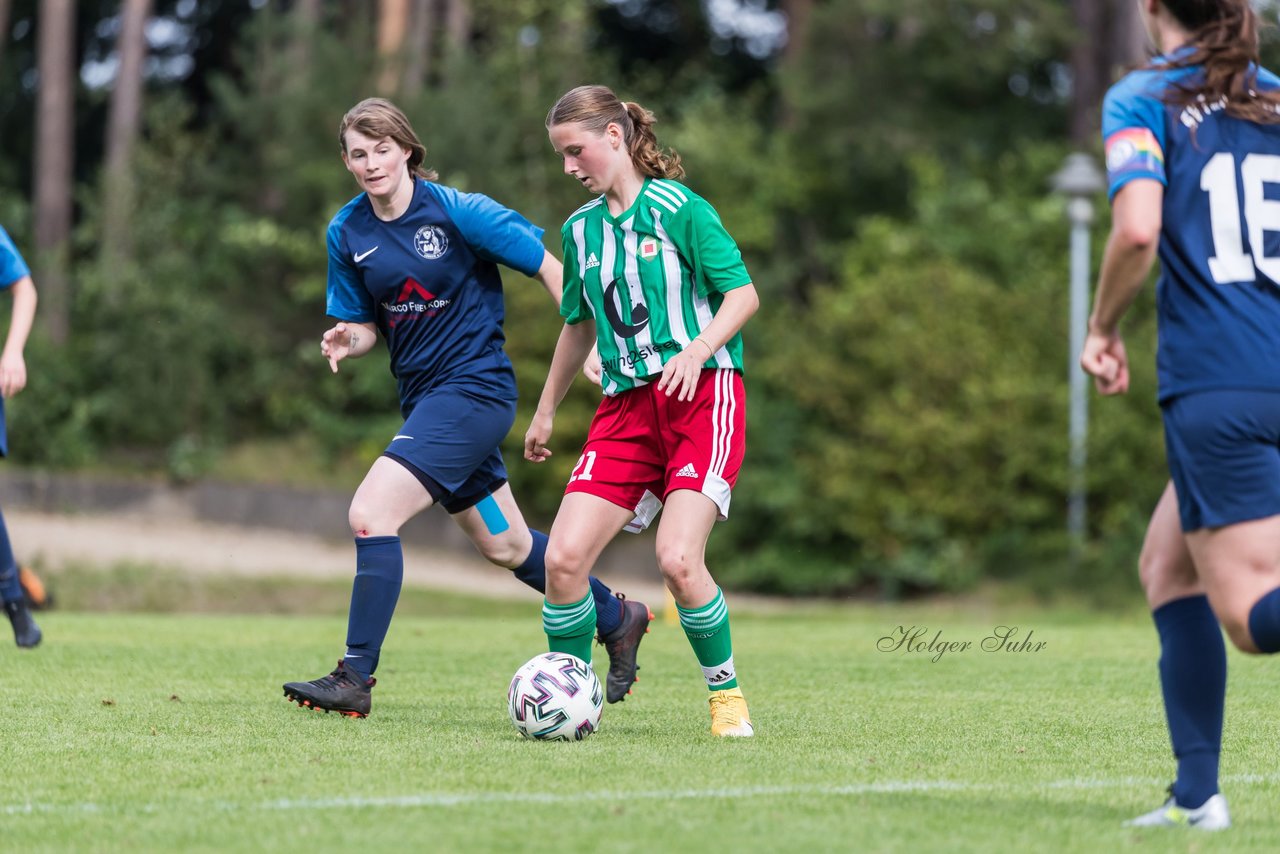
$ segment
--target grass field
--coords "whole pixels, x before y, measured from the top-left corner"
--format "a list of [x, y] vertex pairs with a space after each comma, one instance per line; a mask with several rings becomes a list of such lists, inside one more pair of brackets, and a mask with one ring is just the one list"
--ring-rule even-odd
[[[928, 606], [818, 608], [734, 616], [735, 652], [758, 733], [754, 740], [713, 740], [698, 670], [679, 627], [658, 623], [642, 648], [642, 681], [628, 702], [606, 708], [600, 732], [581, 744], [546, 744], [520, 740], [505, 715], [505, 687], [516, 666], [544, 648], [536, 603], [466, 602], [413, 591], [391, 630], [370, 719], [356, 720], [301, 710], [282, 699], [280, 683], [326, 672], [339, 653], [346, 621], [330, 607], [325, 616], [52, 612], [41, 616], [47, 643], [31, 653], [0, 646], [0, 705], [8, 735], [0, 749], [0, 849], [16, 851], [258, 850], [585, 851], [1280, 851], [1276, 662], [1232, 656], [1223, 775], [1236, 826], [1223, 834], [1129, 830], [1120, 821], [1157, 804], [1173, 770], [1156, 685], [1154, 632], [1144, 619], [1018, 608], [991, 614]], [[877, 641], [913, 625], [974, 646], [942, 654], [877, 650]], [[1038, 651], [982, 652], [978, 643], [1004, 623], [1046, 645]], [[310, 601], [342, 602], [337, 586]]]

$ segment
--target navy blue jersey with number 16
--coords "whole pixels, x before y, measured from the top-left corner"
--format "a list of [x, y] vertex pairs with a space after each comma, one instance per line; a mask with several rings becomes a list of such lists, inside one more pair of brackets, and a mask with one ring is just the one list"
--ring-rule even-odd
[[[1146, 69], [1131, 73], [1109, 90], [1104, 106], [1103, 127], [1111, 196], [1132, 179], [1149, 178], [1165, 184], [1157, 298], [1159, 323], [1158, 370], [1161, 402], [1183, 393], [1213, 389], [1280, 389], [1280, 124], [1259, 124], [1229, 117], [1219, 104], [1201, 102], [1184, 108], [1163, 103], [1159, 96], [1171, 86], [1201, 70], [1195, 67]], [[1258, 69], [1257, 85], [1264, 90], [1280, 86], [1280, 79], [1265, 69]]]

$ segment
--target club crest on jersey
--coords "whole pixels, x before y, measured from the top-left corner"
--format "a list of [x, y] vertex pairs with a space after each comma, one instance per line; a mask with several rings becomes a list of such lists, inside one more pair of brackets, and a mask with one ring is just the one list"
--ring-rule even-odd
[[648, 260], [656, 257], [660, 249], [660, 242], [655, 238], [649, 237], [644, 239], [640, 242], [639, 253], [643, 259]]
[[418, 229], [413, 238], [414, 247], [418, 254], [426, 260], [436, 260], [445, 254], [449, 247], [448, 234], [441, 228], [434, 225], [427, 225]]

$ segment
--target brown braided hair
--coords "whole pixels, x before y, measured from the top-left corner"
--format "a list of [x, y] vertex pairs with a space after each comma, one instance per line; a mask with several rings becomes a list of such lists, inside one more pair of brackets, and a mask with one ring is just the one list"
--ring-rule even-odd
[[1169, 13], [1192, 34], [1189, 51], [1160, 66], [1148, 64], [1147, 68], [1183, 68], [1201, 65], [1203, 73], [1171, 87], [1164, 95], [1165, 102], [1180, 107], [1223, 102], [1226, 114], [1234, 118], [1265, 124], [1280, 123], [1280, 89], [1258, 90], [1257, 83], [1259, 60], [1258, 18], [1247, 0], [1159, 0]]
[[390, 101], [382, 98], [368, 98], [358, 103], [348, 111], [340, 122], [339, 133], [340, 144], [344, 155], [348, 153], [345, 134], [349, 129], [353, 129], [367, 137], [378, 140], [389, 137], [402, 148], [411, 151], [407, 163], [409, 173], [433, 182], [439, 177], [436, 172], [423, 166], [426, 153], [425, 147], [416, 134], [404, 113]]
[[641, 174], [656, 178], [682, 178], [685, 174], [679, 154], [670, 149], [662, 149], [652, 128], [656, 118], [651, 112], [635, 102], [621, 102], [609, 87], [598, 85], [587, 85], [575, 88], [562, 95], [547, 114], [546, 128], [575, 122], [595, 134], [602, 134], [610, 123], [615, 123], [621, 128], [632, 162]]

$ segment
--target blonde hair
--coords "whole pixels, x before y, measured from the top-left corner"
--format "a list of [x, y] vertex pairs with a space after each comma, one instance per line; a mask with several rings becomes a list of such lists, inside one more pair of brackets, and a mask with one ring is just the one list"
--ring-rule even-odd
[[403, 112], [391, 102], [382, 98], [368, 98], [355, 105], [342, 118], [339, 128], [339, 139], [343, 154], [347, 154], [346, 132], [352, 129], [372, 139], [390, 138], [402, 148], [410, 151], [407, 166], [411, 174], [433, 181], [439, 177], [436, 172], [423, 166], [426, 150]]
[[561, 96], [549, 112], [546, 119], [546, 127], [575, 123], [596, 134], [602, 134], [611, 122], [620, 127], [632, 161], [639, 172], [646, 176], [658, 178], [682, 178], [685, 174], [679, 154], [673, 150], [661, 148], [652, 127], [656, 119], [652, 113], [635, 102], [621, 102], [609, 87], [601, 85], [588, 85], [575, 88]]

